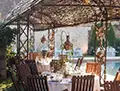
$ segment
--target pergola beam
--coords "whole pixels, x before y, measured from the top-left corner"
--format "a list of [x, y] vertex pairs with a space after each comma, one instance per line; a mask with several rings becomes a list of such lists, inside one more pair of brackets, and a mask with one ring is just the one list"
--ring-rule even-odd
[[43, 6], [47, 7], [51, 7], [52, 5], [52, 7], [57, 6], [73, 6], [86, 7], [92, 7], [90, 6], [94, 7], [98, 7], [98, 8], [102, 7], [103, 9], [103, 7], [110, 8], [120, 8], [120, 6], [110, 5], [93, 5], [85, 4], [87, 5], [82, 4], [84, 5], [80, 4], [43, 4], [42, 7], [45, 7]]

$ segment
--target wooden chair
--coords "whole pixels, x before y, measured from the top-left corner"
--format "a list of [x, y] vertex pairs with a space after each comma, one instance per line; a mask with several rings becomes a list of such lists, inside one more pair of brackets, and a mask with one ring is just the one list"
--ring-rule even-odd
[[21, 85], [19, 79], [18, 70], [17, 72], [17, 68], [16, 64], [17, 66], [17, 61], [16, 57], [11, 57], [8, 61], [7, 67], [8, 67], [7, 71], [9, 76], [10, 76], [11, 79], [13, 83], [13, 85], [15, 89], [15, 91], [21, 91], [21, 87], [20, 89]]
[[[72, 87], [71, 91], [93, 91], [94, 85], [94, 75], [88, 75], [84, 76], [77, 76], [79, 77], [73, 76], [72, 79]], [[66, 89], [64, 90], [62, 91], [69, 91]]]
[[19, 87], [18, 80], [17, 81], [17, 76], [15, 75], [13, 70], [9, 68], [9, 70], [8, 71], [12, 81], [16, 91], [21, 91]]
[[37, 62], [36, 64], [37, 70], [39, 74], [46, 71], [49, 72], [51, 71], [50, 65], [44, 65], [41, 63]]
[[86, 65], [86, 73], [93, 73], [99, 76], [101, 76], [101, 65], [99, 63], [95, 62], [88, 62]]
[[25, 62], [29, 67], [32, 75], [37, 75], [38, 73], [38, 72], [35, 60], [24, 60]]
[[49, 90], [47, 82], [47, 77], [46, 76], [32, 75], [31, 77], [31, 75], [27, 77], [28, 85], [28, 91], [49, 91]]
[[30, 69], [27, 64], [19, 64], [18, 66], [17, 64], [17, 69], [19, 74], [20, 80], [23, 86], [23, 88], [27, 91], [26, 88], [27, 90], [27, 75], [31, 75], [31, 73]]
[[120, 81], [120, 72], [117, 72], [115, 77], [114, 81]]
[[31, 60], [36, 60], [36, 57], [38, 57], [40, 61], [41, 57], [41, 54], [36, 52], [31, 52], [29, 53], [28, 54], [28, 59]]
[[120, 81], [107, 81], [105, 82], [104, 83], [104, 91], [120, 91]]
[[116, 91], [120, 91], [120, 81], [114, 81], [115, 85]]

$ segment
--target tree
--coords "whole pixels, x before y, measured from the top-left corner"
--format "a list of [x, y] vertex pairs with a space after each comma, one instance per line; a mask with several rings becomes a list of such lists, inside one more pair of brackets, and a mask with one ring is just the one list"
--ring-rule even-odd
[[16, 30], [17, 29], [12, 29], [9, 27], [4, 26], [4, 23], [3, 23], [1, 24], [0, 25], [0, 78], [6, 78], [6, 64], [5, 60], [6, 50], [9, 45], [15, 40]]
[[120, 56], [120, 38], [116, 38], [115, 41], [115, 48], [117, 51], [116, 55], [119, 56]]
[[[96, 34], [96, 29], [94, 25], [93, 27], [92, 25], [91, 30], [90, 37], [91, 35], [88, 45], [88, 54], [93, 55], [94, 55], [95, 51], [95, 46], [98, 46], [99, 45], [99, 41], [97, 41], [96, 36], [95, 32]], [[102, 26], [102, 23], [98, 23], [97, 25], [98, 27]]]
[[114, 30], [112, 24], [110, 24], [108, 30], [107, 34], [108, 46], [110, 46], [114, 47], [115, 45], [115, 39], [116, 39]]
[[[115, 39], [116, 39], [114, 30], [112, 24], [109, 24], [108, 31], [107, 29], [107, 34], [108, 46], [110, 46], [114, 47], [115, 45]], [[91, 36], [90, 34], [91, 37], [89, 43], [88, 47], [89, 46], [88, 54], [89, 53], [93, 52], [95, 50], [95, 46], [98, 46], [98, 42], [95, 38], [95, 33], [96, 29], [95, 31], [95, 26], [92, 26], [91, 31]], [[98, 22], [97, 26], [101, 26], [103, 24], [99, 23]], [[92, 50], [93, 51], [90, 50], [91, 48]], [[92, 54], [93, 54], [94, 53], [92, 53]]]

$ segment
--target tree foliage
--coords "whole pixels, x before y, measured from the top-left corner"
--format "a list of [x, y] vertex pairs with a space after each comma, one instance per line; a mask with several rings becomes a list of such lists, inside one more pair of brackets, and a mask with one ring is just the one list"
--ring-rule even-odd
[[[107, 32], [107, 41], [108, 39], [107, 43], [108, 41], [108, 46], [110, 46], [114, 47], [115, 45], [115, 41], [116, 39], [114, 30], [112, 24], [109, 24]], [[95, 26], [92, 26], [91, 28], [91, 32], [90, 36], [91, 36], [89, 43], [88, 47], [89, 45], [88, 53], [91, 48], [94, 50], [95, 50], [95, 46], [98, 46], [98, 42], [99, 43], [95, 38], [96, 34], [95, 36], [96, 29]], [[98, 27], [102, 25], [103, 24], [99, 23], [97, 25]]]
[[116, 38], [115, 41], [115, 47], [119, 47], [118, 46], [120, 47], [120, 38]]
[[115, 39], [116, 39], [114, 30], [112, 25], [110, 23], [107, 34], [108, 46], [110, 46], [114, 47], [115, 45]]
[[15, 39], [16, 33], [16, 29], [11, 29], [10, 27], [1, 27], [2, 26], [3, 26], [3, 22], [1, 25], [0, 23], [0, 45], [1, 48], [5, 48], [11, 44], [11, 41], [12, 43]]

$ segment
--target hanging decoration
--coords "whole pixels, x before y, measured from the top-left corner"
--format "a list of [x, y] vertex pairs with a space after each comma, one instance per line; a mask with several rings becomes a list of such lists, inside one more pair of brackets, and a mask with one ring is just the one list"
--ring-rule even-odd
[[53, 30], [49, 31], [51, 30], [48, 30], [48, 34], [49, 46], [49, 50], [48, 55], [49, 57], [53, 57], [54, 53], [55, 40], [55, 31]]
[[43, 35], [42, 39], [41, 37], [41, 41], [43, 44], [46, 40], [45, 36]]
[[104, 27], [103, 23], [99, 24], [95, 26], [96, 33], [95, 31], [96, 35], [96, 40], [98, 43], [98, 45], [96, 53], [96, 61], [100, 63], [101, 64], [103, 64], [105, 61], [105, 49], [104, 45], [105, 43], [103, 42], [107, 41], [105, 39], [105, 25]]
[[72, 50], [73, 48], [73, 44], [70, 42], [69, 35], [66, 36], [66, 41], [64, 43], [64, 49], [67, 50]]

